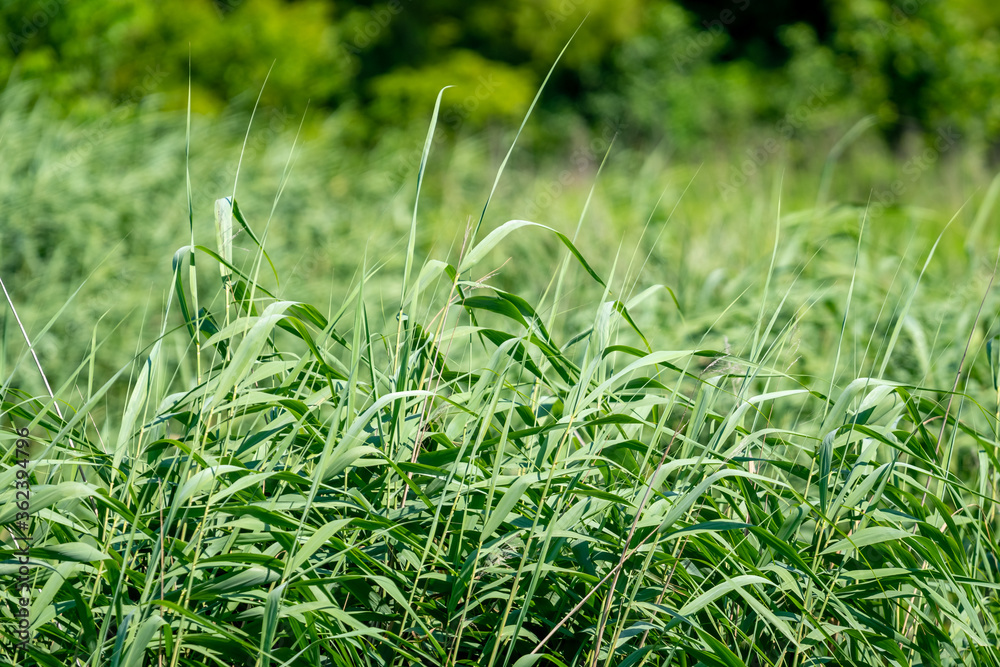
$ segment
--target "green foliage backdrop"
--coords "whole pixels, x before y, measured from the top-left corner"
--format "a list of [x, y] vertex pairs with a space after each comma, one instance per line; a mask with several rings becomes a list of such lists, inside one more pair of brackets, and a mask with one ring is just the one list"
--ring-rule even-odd
[[190, 61], [194, 111], [218, 112], [235, 98], [248, 107], [273, 64], [263, 101], [300, 113], [307, 103], [326, 109], [356, 108], [355, 125], [360, 138], [375, 136], [386, 125], [423, 119], [441, 85], [457, 86], [453, 112], [469, 128], [510, 121], [521, 113], [563, 44], [583, 22], [542, 104], [543, 112], [580, 117], [589, 124], [612, 123], [625, 127], [632, 139], [658, 140], [665, 137], [681, 148], [781, 119], [821, 90], [826, 119], [839, 121], [877, 113], [885, 137], [897, 144], [909, 128], [932, 133], [943, 124], [956, 126], [967, 140], [992, 145], [1000, 136], [1000, 112], [992, 79], [1000, 64], [1000, 13], [989, 0], [900, 0], [833, 0], [815, 5], [724, 0], [714, 2], [555, 0], [336, 2], [317, 0], [168, 0], [152, 3], [141, 0], [13, 0], [0, 8], [0, 25], [8, 47], [0, 53], [0, 78], [35, 81], [70, 113], [95, 113], [138, 98], [167, 109], [185, 106]]

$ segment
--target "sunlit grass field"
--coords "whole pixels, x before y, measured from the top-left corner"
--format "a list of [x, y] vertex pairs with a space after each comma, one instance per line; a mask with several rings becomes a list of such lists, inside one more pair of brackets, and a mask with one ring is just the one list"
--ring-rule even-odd
[[[386, 665], [993, 665], [1000, 662], [996, 496], [1000, 363], [997, 292], [996, 180], [961, 146], [915, 147], [905, 157], [888, 153], [859, 126], [831, 130], [755, 162], [755, 143], [690, 159], [662, 146], [622, 149], [601, 134], [568, 139], [564, 152], [532, 158], [530, 117], [518, 144], [510, 132], [453, 140], [399, 130], [365, 154], [337, 149], [351, 129], [261, 110], [244, 141], [246, 117], [204, 118], [137, 113], [106, 125], [73, 126], [9, 93], [4, 99], [2, 274], [13, 307], [5, 304], [2, 347], [4, 572], [14, 581], [15, 483], [30, 481], [31, 639], [27, 653], [15, 650], [13, 585], [4, 591], [3, 665]], [[20, 427], [31, 433], [30, 464], [16, 465], [13, 442]]]

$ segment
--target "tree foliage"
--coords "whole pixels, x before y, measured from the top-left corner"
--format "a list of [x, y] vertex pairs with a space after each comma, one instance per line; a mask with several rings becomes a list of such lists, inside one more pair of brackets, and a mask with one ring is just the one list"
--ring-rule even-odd
[[995, 104], [995, 73], [1000, 70], [1000, 14], [987, 0], [954, 0], [945, 3], [836, 0], [814, 5], [785, 2], [761, 7], [746, 0], [687, 1], [515, 0], [470, 3], [448, 0], [333, 3], [327, 0], [166, 0], [154, 4], [137, 0], [13, 0], [0, 9], [0, 22], [8, 48], [0, 56], [0, 76], [38, 81], [41, 89], [74, 113], [95, 113], [137, 97], [171, 109], [186, 104], [189, 66], [195, 111], [214, 112], [234, 102], [250, 106], [270, 70], [263, 101], [300, 112], [308, 103], [321, 109], [356, 108], [362, 135], [399, 121], [423, 120], [441, 86], [456, 86], [444, 103], [471, 129], [520, 116], [559, 50], [577, 32], [543, 98], [541, 111], [580, 117], [591, 125], [626, 126], [633, 138], [668, 138], [680, 146], [729, 137], [732, 129], [775, 123], [823, 89], [822, 113], [814, 114], [818, 124], [841, 127], [866, 114], [878, 114], [885, 137], [897, 143], [909, 128], [931, 133], [948, 124], [970, 140], [993, 143], [1000, 137], [1000, 105]]

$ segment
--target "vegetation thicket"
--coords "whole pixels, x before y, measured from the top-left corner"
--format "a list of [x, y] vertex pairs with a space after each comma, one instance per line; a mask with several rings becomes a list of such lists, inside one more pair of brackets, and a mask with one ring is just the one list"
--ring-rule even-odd
[[[1000, 665], [1000, 570], [997, 506], [1000, 376], [996, 146], [1000, 125], [993, 84], [1000, 61], [1000, 12], [986, 0], [796, 3], [528, 0], [335, 3], [312, 0], [11, 1], [0, 7], [0, 25], [10, 49], [0, 55], [0, 273], [5, 302], [0, 320], [0, 571], [12, 584], [0, 589], [0, 665], [158, 667], [646, 666]], [[21, 649], [16, 631], [25, 608], [31, 637]]]
[[[913, 226], [915, 253], [887, 251], [883, 208], [819, 205], [789, 214], [780, 205], [784, 183], [775, 183], [772, 251], [736, 285], [717, 270], [681, 293], [643, 279], [652, 254], [619, 251], [603, 278], [574, 243], [586, 235], [591, 197], [567, 231], [520, 219], [482, 226], [495, 215], [498, 171], [485, 205], [450, 252], [417, 262], [420, 213], [415, 202], [394, 277], [379, 256], [360, 253], [347, 294], [319, 308], [280, 292], [279, 269], [266, 249], [291, 182], [288, 159], [273, 204], [253, 223], [230, 196], [215, 202], [215, 244], [198, 224], [189, 177], [187, 242], [173, 253], [163, 314], [153, 318], [154, 342], [107, 380], [94, 374], [95, 361], [115, 335], [93, 336], [90, 352], [44, 396], [11, 386], [32, 361], [23, 349], [4, 386], [3, 412], [33, 443], [30, 465], [4, 461], [2, 523], [16, 531], [15, 480], [31, 482], [31, 641], [25, 657], [15, 658], [12, 625], [5, 625], [4, 664], [77, 665], [633, 665], [996, 664], [998, 653], [996, 472], [1000, 369], [991, 231], [986, 228], [999, 187], [994, 182], [957, 245], [950, 224]], [[543, 246], [547, 237], [562, 256], [531, 300], [499, 285], [506, 246]], [[930, 300], [937, 254], [965, 257], [970, 291]], [[438, 104], [417, 171], [417, 202], [427, 182]], [[100, 415], [111, 389], [127, 379], [127, 399]], [[514, 253], [514, 272], [530, 260]], [[831, 160], [820, 193], [834, 174]]]

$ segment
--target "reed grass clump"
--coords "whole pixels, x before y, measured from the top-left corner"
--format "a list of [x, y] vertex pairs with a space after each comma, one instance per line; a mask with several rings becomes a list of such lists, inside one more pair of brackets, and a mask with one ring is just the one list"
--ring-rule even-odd
[[[912, 354], [921, 373], [919, 346], [909, 346], [922, 270], [887, 320], [874, 312], [871, 286], [854, 285], [863, 262], [860, 233], [844, 302], [838, 302], [827, 378], [794, 374], [786, 361], [815, 304], [780, 278], [780, 234], [756, 304], [738, 306], [746, 333], [728, 351], [701, 344], [672, 348], [640, 326], [656, 288], [632, 295], [598, 273], [569, 236], [529, 221], [511, 220], [482, 235], [471, 225], [457, 260], [415, 261], [416, 208], [393, 319], [366, 289], [383, 268], [363, 258], [347, 299], [327, 309], [278, 296], [271, 279], [281, 274], [266, 252], [268, 224], [252, 224], [231, 196], [216, 203], [217, 245], [201, 246], [191, 217], [191, 242], [176, 251], [161, 332], [137, 361], [72, 404], [62, 399], [87, 367], [43, 397], [4, 384], [5, 442], [21, 427], [31, 433], [31, 640], [25, 653], [13, 648], [14, 595], [4, 592], [2, 664], [137, 667], [141, 665], [228, 666], [583, 665], [996, 665], [1000, 659], [997, 539], [998, 358], [992, 297], [971, 304], [955, 326], [967, 339], [926, 361], [925, 383], [890, 377], [899, 353]], [[549, 239], [565, 251], [548, 288], [536, 301], [501, 288], [493, 281], [495, 250], [514, 238]], [[19, 467], [7, 449], [0, 476], [0, 524], [16, 535], [14, 492]], [[871, 353], [839, 358], [853, 307], [871, 330]], [[130, 390], [113, 423], [91, 420], [110, 387], [127, 380]], [[255, 247], [250, 262], [234, 262], [231, 239], [240, 229]], [[585, 313], [579, 328], [556, 319], [570, 305]], [[588, 281], [585, 301], [570, 304], [572, 282]], [[433, 122], [421, 163], [418, 196], [433, 134]], [[818, 209], [805, 214], [835, 219], [837, 210]], [[7, 547], [4, 574], [19, 568]]]

